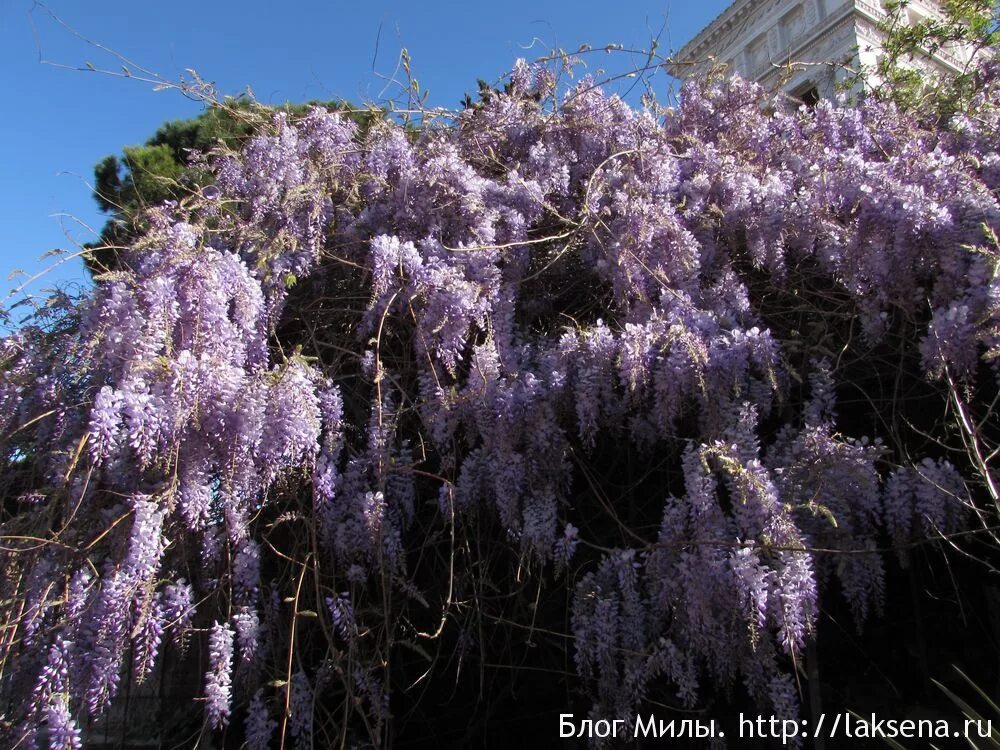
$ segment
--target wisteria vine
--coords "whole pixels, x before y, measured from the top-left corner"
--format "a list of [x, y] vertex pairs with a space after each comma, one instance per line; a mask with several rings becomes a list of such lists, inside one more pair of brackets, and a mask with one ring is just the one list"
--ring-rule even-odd
[[[393, 654], [399, 640], [427, 644], [447, 633], [469, 645], [481, 559], [501, 548], [521, 573], [571, 588], [565, 626], [578, 679], [592, 697], [593, 717], [633, 717], [651, 690], [665, 690], [686, 708], [739, 685], [764, 709], [792, 716], [799, 710], [793, 671], [815, 634], [822, 597], [842, 596], [860, 625], [878, 613], [885, 597], [885, 567], [915, 543], [961, 530], [975, 521], [976, 495], [993, 481], [980, 463], [930, 448], [911, 456], [891, 429], [847, 437], [839, 403], [858, 367], [907, 367], [931, 394], [995, 392], [1000, 316], [995, 235], [999, 225], [998, 67], [985, 66], [978, 109], [942, 126], [919, 122], [880, 102], [795, 109], [738, 78], [688, 84], [676, 109], [634, 109], [585, 78], [566, 89], [547, 68], [518, 63], [506, 87], [443, 125], [412, 129], [383, 117], [363, 132], [345, 116], [320, 110], [298, 119], [280, 114], [239, 152], [213, 156], [214, 186], [150, 212], [148, 229], [85, 299], [48, 308], [0, 343], [0, 431], [4, 495], [0, 698], [10, 747], [80, 748], [85, 727], [98, 726], [128, 684], [140, 685], [170, 660], [198, 682], [205, 732], [225, 733], [253, 749], [341, 739], [381, 746], [393, 736]], [[642, 465], [665, 467], [637, 498], [608, 496], [598, 472], [625, 449]]]

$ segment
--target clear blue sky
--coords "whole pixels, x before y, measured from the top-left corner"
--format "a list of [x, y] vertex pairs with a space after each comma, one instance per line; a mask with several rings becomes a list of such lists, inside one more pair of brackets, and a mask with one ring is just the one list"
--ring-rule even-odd
[[[628, 0], [624, 2], [585, 0], [510, 0], [498, 6], [468, 0], [436, 1], [344, 0], [271, 2], [103, 0], [50, 0], [41, 8], [26, 0], [0, 0], [0, 195], [0, 300], [25, 278], [8, 280], [7, 274], [17, 268], [32, 274], [49, 265], [38, 258], [52, 247], [76, 252], [104, 222], [90, 195], [91, 168], [101, 157], [146, 140], [163, 121], [196, 115], [201, 106], [170, 90], [157, 92], [142, 82], [44, 64], [40, 59], [75, 68], [118, 68], [117, 59], [73, 35], [74, 31], [173, 81], [191, 67], [225, 94], [236, 94], [249, 86], [259, 100], [270, 103], [337, 98], [378, 103], [393, 94], [383, 79], [395, 69], [401, 48], [409, 49], [415, 76], [430, 93], [428, 105], [455, 107], [465, 91], [474, 92], [477, 77], [493, 81], [521, 57], [533, 59], [557, 47], [576, 51], [584, 42], [598, 48], [614, 42], [643, 49], [662, 30], [661, 49], [677, 49], [727, 6], [730, 0]], [[27, 288], [36, 293], [55, 283], [86, 282], [80, 261], [72, 260]], [[670, 79], [660, 75], [657, 88], [665, 95]], [[609, 59], [599, 54], [592, 65], [606, 65]], [[47, 11], [67, 24], [62, 27]]]

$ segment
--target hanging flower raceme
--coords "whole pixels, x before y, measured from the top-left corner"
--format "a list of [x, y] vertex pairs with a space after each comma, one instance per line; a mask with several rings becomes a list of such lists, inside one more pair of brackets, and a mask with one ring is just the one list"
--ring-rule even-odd
[[[104, 720], [128, 680], [145, 683], [173, 653], [208, 730], [238, 734], [252, 748], [270, 746], [279, 731], [303, 747], [336, 737], [341, 744], [386, 742], [394, 648], [402, 639], [412, 656], [454, 626], [465, 640], [481, 626], [469, 609], [505, 590], [497, 570], [565, 581], [578, 675], [593, 691], [595, 717], [635, 716], [644, 699], [664, 685], [686, 706], [740, 681], [762, 708], [791, 716], [798, 708], [791, 672], [820, 625], [818, 613], [834, 579], [859, 623], [881, 611], [886, 584], [880, 534], [903, 546], [961, 529], [971, 496], [958, 458], [935, 454], [887, 471], [898, 446], [838, 432], [838, 388], [869, 352], [900, 352], [923, 388], [981, 384], [982, 354], [996, 350], [997, 278], [988, 238], [997, 231], [995, 112], [933, 131], [879, 103], [791, 112], [765, 105], [762, 89], [737, 79], [686, 86], [677, 111], [638, 111], [586, 80], [563, 92], [548, 71], [519, 63], [509, 87], [460, 114], [449, 127], [405, 128], [384, 115], [362, 130], [345, 115], [319, 110], [262, 124], [240, 152], [215, 157], [213, 190], [150, 211], [147, 231], [79, 304], [56, 306], [0, 343], [0, 448], [4, 465], [4, 532], [24, 541], [4, 550], [0, 609], [19, 637], [3, 639], [0, 696], [13, 704], [18, 735], [79, 748], [82, 728]], [[813, 549], [852, 551], [844, 559], [819, 558]]]

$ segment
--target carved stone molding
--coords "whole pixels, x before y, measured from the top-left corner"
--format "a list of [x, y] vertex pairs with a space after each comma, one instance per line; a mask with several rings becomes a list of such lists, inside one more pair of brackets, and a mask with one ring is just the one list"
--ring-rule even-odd
[[820, 13], [819, 0], [807, 0], [804, 5], [805, 24], [808, 29], [816, 25], [819, 20]]
[[[790, 61], [804, 63], [841, 62], [856, 50], [879, 49], [884, 37], [877, 24], [885, 15], [881, 0], [736, 0], [677, 54], [671, 72], [682, 78], [702, 72], [710, 59], [729, 61], [745, 77], [760, 81], [773, 77], [776, 67]], [[951, 50], [941, 50], [929, 64], [952, 67], [960, 65], [962, 60]], [[934, 0], [911, 0], [913, 12], [925, 15], [938, 13]]]

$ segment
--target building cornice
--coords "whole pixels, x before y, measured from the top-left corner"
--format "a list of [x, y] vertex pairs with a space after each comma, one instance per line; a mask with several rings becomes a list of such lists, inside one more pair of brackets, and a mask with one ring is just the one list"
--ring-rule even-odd
[[[723, 60], [730, 48], [743, 34], [742, 30], [736, 32], [734, 37], [724, 39], [742, 22], [760, 11], [763, 6], [770, 4], [766, 16], [779, 15], [775, 10], [795, 3], [791, 0], [787, 3], [770, 0], [736, 0], [677, 52], [668, 68], [673, 75], [684, 78], [684, 70], [699, 69], [713, 56]], [[824, 18], [802, 38], [791, 40], [793, 45], [783, 56], [788, 60], [795, 61], [797, 55], [822, 36], [853, 20], [857, 25], [857, 32], [867, 37], [879, 34], [878, 29], [886, 14], [877, 0], [854, 0], [841, 6]], [[947, 50], [941, 49], [927, 56], [937, 64], [953, 72], [961, 71], [963, 62]], [[779, 60], [770, 60], [751, 71], [746, 71], [746, 75], [754, 80], [770, 76], [769, 68], [781, 65]], [[934, 0], [923, 0], [914, 4], [921, 7], [923, 11], [938, 14]], [[719, 42], [725, 41], [725, 49]], [[874, 38], [867, 40], [878, 43]]]
[[690, 60], [701, 48], [710, 47], [711, 43], [728, 30], [731, 26], [751, 13], [758, 7], [764, 4], [768, 0], [736, 0], [717, 16], [700, 32], [680, 49], [674, 58], [679, 62]]
[[[674, 58], [673, 63], [669, 68], [673, 76], [684, 77], [679, 71], [693, 65], [696, 70], [701, 63], [707, 62], [707, 52], [715, 41], [740, 20], [760, 6], [765, 4], [769, 0], [738, 0], [726, 10], [737, 13], [726, 19], [726, 12], [721, 14], [700, 34], [683, 47]], [[852, 17], [858, 15], [856, 7], [846, 5], [826, 17], [803, 38], [794, 40], [794, 47], [788, 50], [787, 58], [793, 60], [799, 51], [819, 38], [849, 22]], [[775, 66], [781, 66], [781, 60], [770, 60], [752, 71], [746, 71], [746, 77], [754, 80], [767, 75], [767, 71]], [[714, 53], [721, 58], [726, 49], [715, 49]], [[713, 24], [718, 24], [713, 30]]]
[[[829, 18], [828, 22], [819, 27], [812, 33], [802, 38], [801, 42], [797, 42], [795, 48], [791, 49], [788, 56], [793, 66], [797, 63], [801, 65], [813, 65], [825, 63], [834, 64], [841, 60], [797, 60], [809, 46], [813, 45], [824, 36], [831, 35], [845, 28], [849, 27], [854, 23], [856, 14], [848, 8], [843, 12]], [[773, 73], [777, 73], [782, 67], [781, 63], [771, 62], [760, 67], [749, 76], [752, 80], [763, 80]]]

